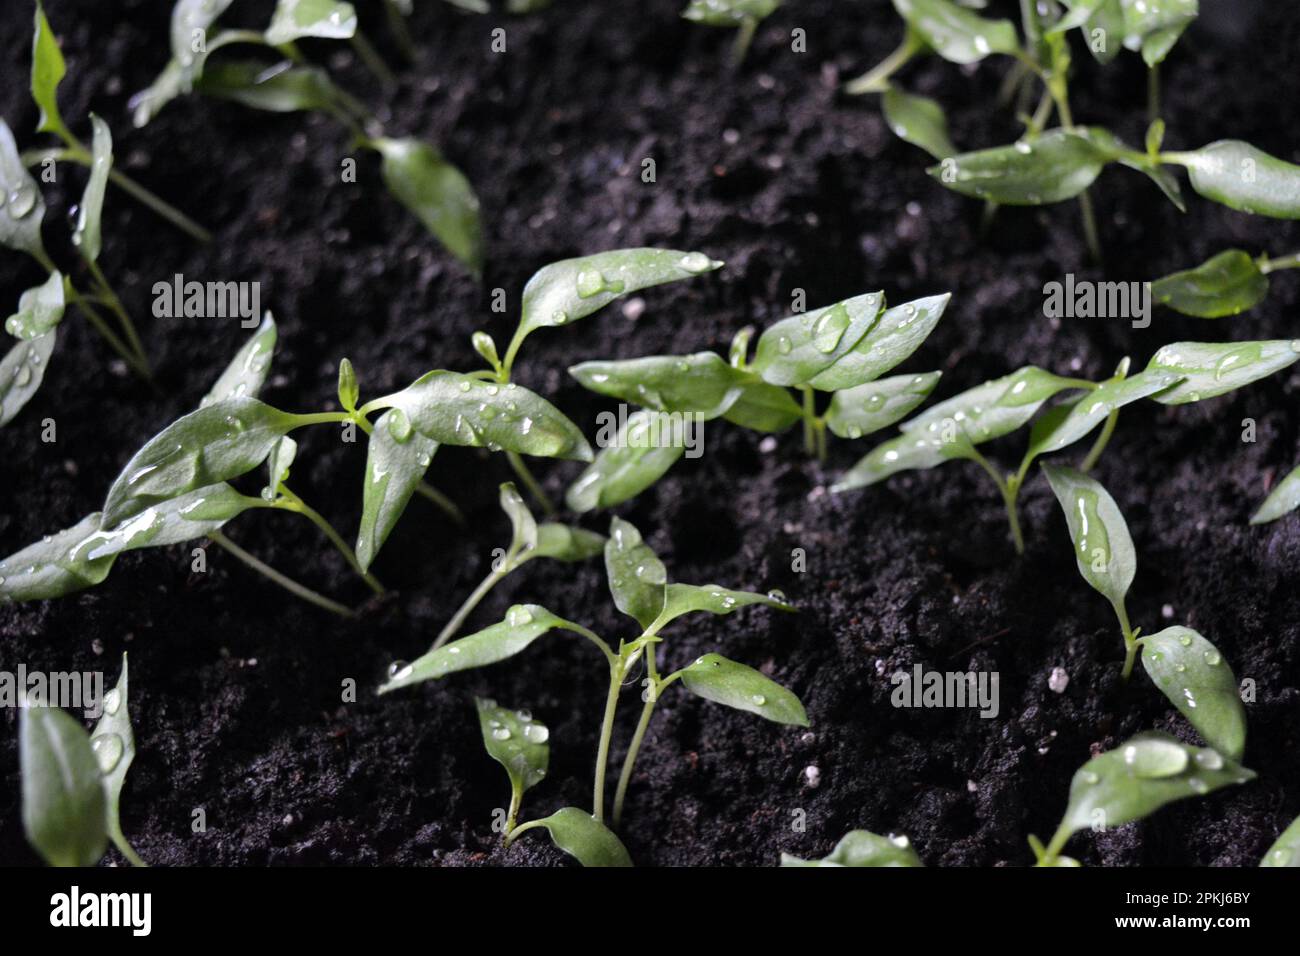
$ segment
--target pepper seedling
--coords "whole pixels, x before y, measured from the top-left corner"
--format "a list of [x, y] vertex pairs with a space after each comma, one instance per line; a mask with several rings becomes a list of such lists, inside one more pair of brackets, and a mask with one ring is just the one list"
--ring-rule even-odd
[[75, 718], [43, 701], [27, 701], [19, 712], [19, 753], [22, 787], [22, 817], [28, 842], [51, 866], [92, 866], [100, 861], [110, 840], [133, 866], [146, 866], [122, 832], [120, 821], [121, 791], [137, 750], [129, 716], [127, 654], [123, 654], [119, 680], [102, 701], [102, 715], [89, 735]]
[[[1036, 458], [1057, 452], [1081, 440], [1101, 426], [1102, 430], [1080, 466], [1085, 473], [1093, 467], [1111, 439], [1122, 407], [1145, 397], [1169, 406], [1216, 398], [1286, 367], [1300, 358], [1300, 340], [1265, 340], [1234, 343], [1173, 342], [1157, 351], [1143, 371], [1129, 377], [1129, 359], [1122, 360], [1113, 377], [1100, 383], [1058, 376], [1032, 365], [954, 396], [899, 426], [902, 434], [878, 446], [858, 461], [830, 490], [835, 493], [873, 485], [903, 471], [931, 468], [951, 460], [973, 460], [991, 477], [1003, 499], [1016, 551], [1025, 550], [1017, 510], [1018, 495]], [[1061, 393], [1078, 391], [1077, 395], [1049, 408], [1031, 427], [1027, 450], [1016, 472], [1003, 475], [976, 446], [1007, 435], [1029, 423], [1048, 400]]]
[[[658, 645], [667, 641], [664, 630], [680, 617], [698, 611], [724, 615], [755, 603], [786, 611], [794, 610], [778, 590], [763, 594], [730, 590], [714, 585], [669, 584], [665, 567], [634, 526], [615, 517], [604, 551], [611, 594], [617, 608], [636, 622], [639, 636], [630, 641], [620, 641], [616, 650], [602, 637], [537, 605], [514, 605], [500, 623], [431, 651], [411, 663], [397, 661], [390, 666], [388, 680], [378, 689], [381, 694], [501, 661], [520, 653], [549, 631], [565, 631], [579, 635], [595, 646], [608, 665], [609, 685], [597, 751], [591, 819], [603, 825], [605, 818], [605, 791], [609, 752], [622, 684], [643, 659], [646, 672], [641, 715], [624, 761], [613, 803], [612, 826], [617, 830], [637, 756], [661, 693], [677, 681], [695, 695], [784, 724], [807, 726], [807, 716], [797, 696], [756, 670], [711, 652], [662, 677], [658, 668]], [[589, 818], [583, 811], [571, 808], [563, 812], [572, 819]], [[506, 833], [507, 839], [528, 827], [545, 825], [538, 820]]]
[[[713, 352], [582, 363], [569, 369], [570, 374], [590, 390], [645, 407], [632, 416], [570, 488], [565, 501], [575, 512], [610, 506], [633, 497], [655, 482], [685, 453], [683, 430], [687, 417], [702, 422], [720, 418], [753, 430], [777, 434], [802, 420], [806, 451], [824, 459], [827, 433], [854, 440], [893, 424], [916, 408], [932, 392], [942, 373], [932, 372], [880, 378], [910, 356], [922, 344], [944, 313], [951, 295], [943, 293], [887, 308], [882, 292], [861, 295], [778, 321], [760, 335], [752, 362], [747, 358], [752, 329], [743, 329], [733, 340], [728, 361]], [[830, 393], [830, 402], [818, 411], [817, 392]]]
[[900, 835], [883, 836], [864, 830], [853, 830], [844, 836], [828, 856], [815, 860], [805, 860], [786, 853], [781, 854], [780, 867], [924, 867], [907, 837]]
[[738, 67], [744, 60], [760, 22], [774, 12], [781, 4], [781, 0], [691, 0], [681, 15], [687, 20], [709, 26], [738, 29], [732, 51], [732, 64]]
[[1040, 867], [1080, 865], [1061, 853], [1072, 834], [1085, 829], [1106, 829], [1145, 818], [1167, 804], [1190, 797], [1201, 796], [1230, 785], [1248, 783], [1257, 775], [1214, 749], [1190, 746], [1165, 733], [1150, 732], [1137, 735], [1119, 747], [1092, 758], [1076, 772], [1071, 782], [1067, 809], [1053, 837], [1045, 847], [1035, 836], [1028, 838]]
[[[482, 272], [483, 252], [478, 200], [465, 176], [432, 145], [413, 138], [395, 138], [385, 134], [381, 123], [361, 102], [338, 87], [325, 70], [306, 61], [297, 44], [302, 39], [349, 40], [362, 60], [387, 84], [392, 75], [357, 28], [357, 16], [352, 4], [327, 0], [279, 0], [267, 30], [224, 29], [208, 36], [233, 0], [178, 0], [172, 15], [170, 60], [152, 85], [131, 99], [135, 126], [144, 127], [168, 102], [191, 91], [234, 101], [246, 106], [276, 113], [307, 111], [326, 113], [351, 131], [354, 145], [378, 153], [385, 187], [440, 243], [477, 276]], [[273, 64], [252, 60], [209, 59], [220, 49], [239, 45], [259, 47], [284, 58]]]
[[1150, 283], [1152, 300], [1182, 314], [1211, 319], [1235, 315], [1252, 308], [1264, 299], [1270, 290], [1270, 273], [1300, 267], [1300, 253], [1274, 258], [1263, 256], [1253, 257], [1241, 249], [1229, 249], [1214, 256], [1199, 266], [1171, 274]]

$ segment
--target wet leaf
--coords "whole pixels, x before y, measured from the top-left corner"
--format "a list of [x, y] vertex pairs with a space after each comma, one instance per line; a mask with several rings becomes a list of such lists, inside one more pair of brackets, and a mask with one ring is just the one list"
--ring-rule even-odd
[[1293, 867], [1300, 866], [1300, 818], [1296, 818], [1282, 833], [1265, 854], [1259, 865], [1263, 867]]
[[317, 110], [332, 111], [342, 100], [340, 92], [324, 70], [314, 67], [282, 62], [269, 67], [262, 63], [249, 61], [224, 61], [207, 66], [201, 78], [196, 81], [195, 88], [203, 94], [228, 100], [253, 108], [275, 113]]
[[547, 829], [557, 847], [575, 858], [585, 867], [632, 867], [632, 861], [625, 848], [617, 836], [591, 815], [576, 807], [566, 807], [552, 815], [536, 822]]
[[298, 418], [249, 397], [226, 399], [181, 417], [149, 441], [130, 459], [110, 488], [104, 508], [104, 525], [112, 527], [165, 500], [245, 474], [261, 465], [282, 436], [298, 425]]
[[1257, 525], [1274, 521], [1282, 517], [1300, 507], [1300, 466], [1287, 474], [1272, 490], [1250, 520], [1251, 525]]
[[1182, 33], [1198, 15], [1198, 0], [1120, 0], [1123, 14], [1124, 45], [1135, 50], [1140, 49], [1144, 60], [1148, 66], [1154, 66], [1163, 61]]
[[766, 677], [757, 670], [715, 654], [706, 654], [682, 670], [682, 683], [695, 695], [733, 708], [753, 713], [778, 723], [808, 727], [808, 721], [803, 705], [794, 694]]
[[380, 694], [429, 680], [435, 680], [456, 672], [486, 666], [506, 659], [522, 652], [537, 639], [552, 630], [570, 628], [569, 624], [539, 605], [513, 605], [501, 622], [428, 652], [410, 664], [395, 664], [390, 668], [389, 679], [379, 689]]
[[907, 837], [903, 836], [883, 836], [864, 830], [854, 830], [845, 835], [838, 843], [830, 855], [817, 860], [805, 860], [783, 853], [781, 859], [781, 867], [919, 867], [923, 865]]
[[291, 466], [296, 456], [297, 442], [287, 436], [282, 438], [273, 448], [267, 462], [269, 482], [264, 493], [264, 497], [274, 498], [279, 492], [280, 486], [287, 481]]
[[137, 129], [145, 126], [171, 101], [188, 91], [189, 82], [180, 63], [172, 58], [165, 66], [150, 86], [136, 93], [130, 98], [128, 105], [132, 112], [132, 125]]
[[1147, 369], [1173, 372], [1184, 379], [1176, 385], [1153, 396], [1155, 401], [1168, 405], [1185, 404], [1219, 396], [1265, 377], [1300, 360], [1300, 339], [1221, 343], [1175, 342], [1162, 347], [1149, 362]]
[[[377, 419], [368, 441], [366, 471], [363, 488], [363, 508], [355, 548], [356, 557], [362, 569], [367, 571], [399, 519], [424, 476], [438, 447], [438, 443], [401, 424], [405, 413], [391, 408]], [[405, 434], [405, 439], [399, 440], [397, 436]]]
[[381, 173], [387, 189], [419, 219], [430, 232], [455, 256], [476, 274], [482, 271], [483, 255], [479, 201], [466, 177], [431, 146], [418, 140], [380, 138], [373, 143], [382, 155]]
[[723, 417], [728, 421], [752, 430], [770, 433], [781, 432], [802, 418], [802, 410], [786, 389], [759, 381], [744, 386], [739, 396]]
[[831, 366], [817, 375], [810, 383], [814, 388], [829, 391], [851, 388], [874, 380], [892, 369], [911, 355], [929, 335], [943, 315], [951, 297], [949, 293], [916, 300], [886, 309], [875, 323], [857, 343]]
[[628, 248], [550, 263], [530, 278], [523, 292], [521, 320], [517, 340], [540, 328], [566, 325], [591, 315], [619, 297], [642, 289], [697, 276], [720, 268], [724, 264], [701, 253], [651, 248]]
[[13, 420], [40, 387], [57, 339], [57, 329], [52, 330], [34, 339], [19, 342], [12, 346], [0, 361], [0, 427]]
[[1046, 31], [1049, 35], [1066, 32], [1077, 27], [1083, 31], [1086, 46], [1098, 62], [1107, 63], [1114, 59], [1121, 50], [1125, 33], [1123, 8], [1120, 0], [1062, 0], [1068, 9], [1068, 13]]
[[826, 423], [831, 432], [842, 438], [857, 439], [895, 423], [908, 414], [926, 399], [938, 383], [940, 371], [914, 375], [903, 375], [872, 382], [835, 392], [826, 414]]
[[1091, 758], [1072, 778], [1068, 805], [1062, 824], [1072, 832], [1098, 825], [1110, 828], [1147, 817], [1168, 803], [1208, 793], [1229, 785], [1244, 783], [1254, 779], [1255, 774], [1212, 750], [1189, 746], [1167, 734], [1154, 732], [1137, 735], [1118, 748]]
[[1135, 549], [1125, 520], [1114, 500], [1099, 482], [1072, 468], [1043, 464], [1042, 468], [1065, 514], [1079, 571], [1083, 578], [1117, 608], [1121, 607], [1136, 570]]
[[188, 92], [193, 81], [201, 75], [206, 57], [214, 47], [213, 38], [208, 36], [209, 29], [229, 7], [234, 0], [178, 0], [173, 10], [170, 29], [171, 45], [173, 57], [181, 72], [180, 92]]
[[499, 491], [499, 503], [512, 524], [512, 541], [508, 550], [508, 554], [518, 554], [531, 551], [536, 548], [538, 540], [538, 527], [535, 519], [513, 483], [507, 482], [501, 485]]
[[1059, 202], [1078, 196], [1092, 184], [1111, 157], [1088, 136], [1085, 128], [1073, 131], [1055, 129], [1047, 131], [1032, 141], [1023, 140], [1011, 145], [960, 154], [930, 168], [928, 172], [948, 188], [963, 194], [1005, 205], [1039, 205]]
[[1232, 249], [1218, 254], [1195, 268], [1174, 273], [1150, 283], [1153, 300], [1183, 314], [1210, 319], [1239, 314], [1253, 307], [1265, 298], [1269, 289], [1269, 278], [1260, 271], [1257, 261], [1242, 250]]
[[22, 707], [19, 712], [19, 757], [22, 777], [23, 821], [28, 841], [51, 866], [94, 866], [104, 854], [107, 845], [105, 795], [99, 767], [88, 736], [78, 721], [56, 707]]
[[89, 179], [78, 208], [77, 221], [71, 241], [86, 261], [96, 262], [102, 249], [102, 212], [109, 175], [113, 165], [112, 138], [108, 127], [104, 121], [92, 113], [90, 117], [93, 129], [92, 154]]
[[1083, 387], [1085, 383], [1053, 374], [1035, 366], [1026, 366], [1010, 374], [975, 387], [933, 406], [899, 426], [905, 433], [919, 436], [942, 437], [955, 426], [976, 445], [1001, 437], [1018, 429], [1028, 422], [1047, 400], [1064, 391]]
[[47, 19], [41, 1], [36, 2], [30, 87], [33, 100], [40, 109], [40, 117], [36, 131], [52, 133], [66, 139], [70, 136], [57, 104], [57, 92], [59, 84], [66, 74], [66, 64], [59, 45]]
[[935, 435], [928, 432], [906, 432], [877, 446], [855, 463], [830, 489], [833, 494], [873, 485], [903, 471], [929, 469], [950, 460], [969, 458], [973, 447], [971, 440], [955, 425], [950, 432], [941, 427]]
[[1014, 25], [1006, 19], [987, 19], [949, 0], [893, 0], [896, 11], [933, 51], [950, 62], [965, 64], [976, 62], [993, 53], [1012, 54], [1018, 49], [1018, 39]]
[[357, 16], [352, 4], [330, 0], [278, 0], [270, 25], [265, 33], [266, 40], [273, 45], [282, 45], [306, 37], [330, 39], [346, 39], [355, 35], [357, 27]]
[[729, 27], [738, 26], [747, 20], [760, 20], [771, 14], [780, 4], [781, 0], [690, 0], [687, 7], [681, 15], [688, 20], [712, 26]]
[[638, 529], [630, 523], [616, 517], [611, 521], [611, 532], [605, 546], [605, 563], [611, 594], [619, 610], [637, 621], [643, 630], [647, 629], [658, 617], [664, 606], [667, 578], [665, 566], [644, 541]]
[[684, 423], [679, 416], [655, 412], [639, 411], [631, 414], [611, 442], [606, 445], [566, 492], [566, 503], [571, 510], [581, 513], [618, 504], [635, 497], [662, 477], [686, 453]]
[[0, 245], [24, 252], [37, 258], [45, 256], [40, 230], [45, 211], [45, 203], [37, 184], [23, 164], [12, 133], [6, 122], [0, 118], [0, 196], [6, 200], [0, 208]]
[[714, 584], [692, 585], [674, 583], [668, 584], [665, 592], [663, 609], [655, 623], [655, 629], [660, 630], [679, 617], [694, 612], [705, 612], [717, 615], [727, 615], [744, 607], [760, 604], [792, 613], [795, 609], [778, 590], [763, 594], [753, 592], [730, 590]]
[[1242, 141], [1222, 140], [1191, 152], [1166, 154], [1168, 162], [1181, 162], [1188, 168], [1193, 189], [1204, 197], [1239, 211], [1283, 219], [1300, 219], [1300, 167], [1272, 156]]
[[257, 397], [269, 373], [278, 335], [277, 326], [271, 314], [267, 312], [258, 328], [241, 348], [199, 404], [201, 408], [232, 398]]
[[1041, 418], [1032, 429], [1027, 455], [1030, 460], [1040, 455], [1055, 452], [1084, 438], [1107, 418], [1110, 413], [1130, 403], [1158, 394], [1181, 380], [1178, 373], [1149, 368], [1128, 378], [1114, 378], [1102, 383], [1098, 388], [1085, 394], [1072, 404], [1055, 408]]
[[550, 403], [533, 392], [512, 383], [500, 385], [456, 372], [438, 370], [429, 372], [402, 391], [388, 396], [376, 403], [379, 407], [390, 406], [405, 415], [406, 423], [396, 416], [390, 427], [395, 437], [417, 433], [444, 445], [486, 447], [493, 451], [504, 450], [535, 456], [591, 461], [593, 452], [578, 427]]
[[697, 414], [713, 418], [725, 413], [738, 398], [752, 376], [730, 365], [715, 353], [706, 351], [684, 356], [653, 356], [621, 361], [590, 361], [571, 367], [568, 373], [590, 390], [653, 410]]
[[345, 357], [340, 361], [338, 371], [337, 393], [341, 406], [350, 411], [355, 411], [359, 398], [359, 385], [354, 368], [349, 359]]
[[108, 836], [124, 855], [138, 866], [143, 864], [123, 833], [120, 823], [120, 799], [126, 776], [136, 754], [135, 742], [129, 714], [128, 656], [123, 652], [118, 684], [104, 696], [102, 715], [90, 735], [91, 748], [99, 765], [105, 792], [105, 828]]
[[555, 523], [543, 523], [538, 526], [537, 544], [530, 557], [543, 557], [570, 563], [586, 560], [603, 553], [606, 540], [605, 536], [578, 527]]
[[46, 335], [56, 328], [64, 315], [65, 305], [65, 288], [63, 275], [57, 270], [52, 272], [45, 282], [22, 293], [16, 313], [6, 319], [5, 328], [8, 333], [21, 340], [28, 341]]
[[765, 382], [782, 386], [806, 385], [849, 353], [875, 323], [884, 307], [884, 295], [876, 292], [847, 299], [822, 308], [784, 318], [766, 329], [759, 339], [751, 367]]
[[1139, 638], [1137, 643], [1142, 647], [1141, 662], [1154, 683], [1193, 726], [1213, 750], [1235, 761], [1240, 761], [1244, 753], [1246, 734], [1246, 719], [1236, 680], [1231, 669], [1211, 642], [1194, 630], [1181, 626], [1172, 626], [1157, 633]]
[[482, 736], [487, 753], [507, 770], [515, 800], [528, 790], [540, 783], [547, 773], [549, 760], [549, 732], [545, 725], [525, 711], [516, 711], [500, 706], [494, 701], [482, 698], [475, 698]]
[[891, 86], [882, 96], [882, 108], [886, 122], [895, 135], [907, 142], [919, 147], [936, 159], [957, 155], [958, 151], [949, 138], [947, 122], [942, 106], [935, 100], [922, 96], [908, 93]]

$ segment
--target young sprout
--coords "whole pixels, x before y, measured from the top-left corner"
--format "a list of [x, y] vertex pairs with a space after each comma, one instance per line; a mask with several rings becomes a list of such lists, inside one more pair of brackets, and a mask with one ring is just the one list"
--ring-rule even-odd
[[1152, 300], [1185, 315], [1212, 319], [1239, 314], [1254, 307], [1268, 295], [1270, 284], [1269, 276], [1272, 272], [1300, 267], [1300, 253], [1271, 259], [1266, 256], [1252, 257], [1243, 250], [1230, 249], [1214, 256], [1197, 267], [1171, 274], [1150, 283]]
[[782, 852], [780, 866], [785, 867], [923, 867], [922, 863], [907, 837], [900, 835], [883, 836], [864, 830], [853, 830], [843, 837], [828, 856], [815, 860], [805, 860]]
[[[381, 694], [472, 668], [486, 666], [519, 654], [544, 634], [558, 630], [577, 634], [592, 643], [607, 661], [609, 686], [600, 732], [593, 787], [593, 808], [590, 817], [578, 810], [560, 811], [592, 831], [591, 819], [603, 826], [606, 806], [605, 791], [609, 752], [622, 685], [644, 658], [643, 705], [640, 719], [624, 760], [613, 805], [612, 825], [617, 830], [636, 759], [661, 692], [678, 681], [695, 695], [784, 724], [807, 726], [807, 714], [795, 695], [760, 672], [716, 654], [707, 654], [664, 676], [658, 670], [658, 645], [669, 641], [664, 630], [678, 618], [695, 611], [724, 615], [754, 603], [792, 612], [779, 591], [762, 594], [730, 590], [714, 585], [668, 584], [665, 567], [632, 525], [615, 517], [604, 551], [611, 594], [618, 609], [637, 623], [638, 636], [631, 641], [620, 641], [616, 650], [601, 637], [581, 625], [562, 619], [539, 605], [514, 605], [500, 623], [431, 651], [412, 663], [396, 662], [389, 669], [389, 680], [378, 689]], [[537, 822], [517, 827], [516, 834], [534, 825], [545, 826], [556, 836], [557, 823]]]
[[737, 67], [743, 62], [759, 23], [774, 12], [781, 4], [782, 0], [690, 0], [682, 14], [683, 18], [705, 25], [738, 29], [732, 52], [732, 64]]
[[93, 866], [103, 857], [109, 839], [134, 866], [146, 866], [124, 835], [120, 823], [120, 795], [136, 750], [129, 714], [127, 657], [124, 653], [118, 684], [103, 697], [103, 714], [89, 735], [72, 716], [41, 701], [26, 702], [19, 712], [19, 755], [22, 783], [22, 817], [29, 844], [52, 866]]
[[[172, 14], [171, 59], [152, 85], [132, 98], [135, 126], [145, 126], [170, 100], [193, 91], [275, 113], [314, 111], [330, 115], [350, 131], [355, 145], [379, 154], [382, 178], [390, 193], [421, 221], [429, 232], [476, 275], [482, 273], [483, 253], [478, 200], [464, 175], [431, 145], [413, 138], [390, 138], [368, 108], [338, 87], [324, 70], [307, 62], [296, 43], [303, 39], [349, 40], [361, 59], [387, 86], [393, 76], [358, 29], [353, 5], [331, 0], [279, 0], [267, 30], [225, 29], [208, 36], [232, 0], [178, 0]], [[255, 46], [283, 58], [277, 63], [209, 58], [225, 47]]]
[[1104, 752], [1085, 763], [1072, 778], [1066, 812], [1056, 832], [1046, 847], [1032, 835], [1029, 840], [1040, 867], [1078, 865], [1076, 861], [1060, 855], [1070, 837], [1079, 830], [1115, 827], [1147, 817], [1168, 803], [1209, 793], [1230, 785], [1247, 783], [1257, 775], [1213, 749], [1192, 747], [1165, 733], [1151, 732], [1137, 735], [1117, 749]]
[[[945, 311], [950, 295], [931, 296], [887, 309], [882, 293], [870, 293], [778, 321], [760, 336], [752, 363], [747, 359], [751, 329], [742, 330], [732, 343], [729, 361], [710, 351], [683, 356], [655, 356], [632, 360], [587, 362], [570, 368], [570, 374], [590, 390], [643, 406], [570, 488], [566, 501], [576, 512], [610, 506], [635, 496], [663, 475], [685, 451], [681, 432], [687, 417], [702, 422], [720, 418], [760, 432], [780, 432], [802, 420], [807, 453], [825, 458], [827, 432], [854, 440], [898, 422], [926, 399], [941, 377], [938, 371], [879, 378], [910, 356], [928, 336]], [[817, 392], [830, 393], [831, 400], [819, 411]], [[644, 432], [659, 439], [640, 438]]]

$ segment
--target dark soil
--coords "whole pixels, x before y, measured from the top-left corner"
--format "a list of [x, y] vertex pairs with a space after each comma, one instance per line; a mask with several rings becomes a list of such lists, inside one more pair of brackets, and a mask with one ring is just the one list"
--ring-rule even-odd
[[[420, 56], [385, 109], [391, 129], [439, 141], [480, 192], [488, 241], [487, 277], [477, 286], [384, 191], [368, 158], [357, 185], [338, 184], [344, 137], [323, 117], [270, 115], [191, 97], [170, 105], [145, 131], [131, 130], [126, 102], [165, 62], [167, 1], [47, 2], [70, 66], [61, 101], [80, 132], [88, 108], [109, 119], [123, 167], [214, 229], [216, 242], [200, 248], [118, 193], [110, 193], [103, 265], [144, 330], [159, 376], [156, 394], [126, 375], [80, 318], [67, 321], [44, 389], [0, 436], [0, 552], [9, 553], [99, 507], [110, 481], [138, 445], [195, 404], [245, 336], [234, 320], [152, 318], [151, 285], [160, 279], [257, 280], [282, 332], [267, 401], [296, 411], [333, 407], [336, 361], [349, 355], [369, 396], [400, 387], [431, 367], [475, 367], [468, 335], [479, 326], [508, 339], [524, 281], [545, 262], [609, 248], [648, 245], [704, 250], [728, 263], [718, 274], [645, 293], [645, 315], [631, 322], [617, 306], [577, 327], [534, 336], [520, 376], [589, 428], [601, 405], [563, 373], [578, 359], [724, 348], [737, 328], [783, 317], [797, 287], [813, 306], [882, 287], [893, 302], [951, 289], [950, 312], [906, 369], [943, 369], [942, 397], [1027, 363], [1097, 379], [1128, 353], [1138, 366], [1169, 340], [1295, 337], [1300, 280], [1282, 273], [1264, 306], [1216, 324], [1159, 313], [1145, 332], [1115, 320], [1046, 320], [1041, 286], [1069, 271], [1088, 274], [1075, 204], [1001, 214], [982, 237], [979, 208], [929, 180], [924, 155], [888, 133], [874, 99], [845, 99], [836, 88], [890, 52], [902, 33], [886, 1], [799, 0], [769, 19], [739, 75], [726, 69], [729, 34], [681, 21], [682, 0], [561, 1], [531, 18], [470, 17], [428, 1], [412, 21]], [[1151, 727], [1195, 737], [1142, 673], [1120, 683], [1121, 641], [1108, 606], [1078, 578], [1058, 507], [1041, 478], [1023, 493], [1028, 553], [1015, 557], [998, 497], [976, 467], [955, 464], [840, 497], [823, 489], [873, 442], [834, 443], [825, 468], [806, 460], [794, 431], [764, 452], [759, 436], [719, 423], [708, 430], [706, 452], [618, 511], [642, 529], [677, 580], [786, 591], [801, 609], [797, 617], [756, 610], [679, 627], [664, 651], [673, 668], [712, 648], [771, 673], [806, 702], [812, 731], [784, 728], [677, 693], [666, 695], [637, 768], [624, 838], [638, 864], [773, 864], [781, 851], [821, 855], [849, 828], [907, 833], [929, 865], [1022, 865], [1032, 860], [1025, 836], [1054, 829], [1073, 773], [1090, 755]], [[527, 817], [589, 802], [603, 666], [579, 641], [542, 640], [517, 661], [379, 700], [371, 694], [391, 659], [415, 657], [476, 582], [507, 535], [494, 487], [510, 476], [501, 457], [445, 448], [430, 477], [469, 512], [471, 533], [460, 532], [417, 498], [374, 569], [396, 592], [349, 625], [292, 598], [213, 547], [207, 573], [191, 574], [189, 546], [127, 554], [104, 585], [71, 598], [0, 609], [0, 669], [103, 669], [111, 682], [128, 650], [139, 752], [123, 798], [124, 830], [154, 864], [555, 864], [567, 859], [538, 837], [501, 852], [490, 826], [506, 780], [482, 750], [471, 698], [478, 692], [532, 710], [552, 728], [552, 774], [525, 800]], [[1128, 409], [1097, 473], [1124, 509], [1140, 558], [1129, 610], [1146, 631], [1180, 621], [1201, 630], [1259, 693], [1248, 707], [1253, 784], [1170, 807], [1143, 823], [1074, 838], [1069, 852], [1094, 865], [1252, 865], [1300, 807], [1299, 519], [1251, 529], [1246, 520], [1275, 480], [1300, 459], [1294, 368], [1223, 399], [1174, 409], [1147, 403]], [[1300, 7], [1205, 0], [1206, 14], [1164, 68], [1171, 148], [1240, 137], [1293, 162], [1300, 157], [1285, 114], [1300, 98]], [[1236, 213], [1194, 198], [1183, 216], [1142, 176], [1117, 168], [1095, 188], [1109, 278], [1146, 279], [1193, 264], [1230, 245], [1279, 255], [1300, 248], [1297, 226]], [[634, 636], [608, 600], [601, 567], [534, 563], [500, 588], [471, 621], [482, 627], [516, 600], [542, 603], [613, 638]], [[308, 584], [356, 604], [369, 594], [309, 524], [289, 516], [249, 515], [229, 526], [231, 537]], [[934, 60], [909, 67], [903, 82], [946, 103], [959, 145], [1008, 142], [1017, 132], [1005, 110], [989, 110], [1007, 63], [966, 71]], [[358, 521], [364, 449], [319, 428], [303, 433], [294, 486], [350, 536]], [[891, 708], [889, 674], [918, 662], [935, 669], [1000, 671], [1001, 714]], [[1146, 79], [1136, 56], [1098, 70], [1080, 50], [1074, 114], [1141, 142]], [[37, 116], [27, 96], [27, 1], [7, 3], [0, 28], [0, 111], [28, 147]], [[0, 740], [0, 862], [36, 862], [21, 833], [15, 712], [5, 712]], [[76, 173], [51, 191], [47, 237], [64, 262], [62, 215], [82, 186]], [[39, 275], [15, 254], [0, 256], [0, 302], [10, 305]], [[317, 47], [348, 85], [376, 105], [386, 99], [348, 55]], [[540, 462], [549, 490], [559, 496], [577, 466]], [[617, 760], [639, 709], [630, 688], [617, 732]], [[371, 35], [395, 59], [373, 4], [361, 4]], [[1018, 461], [1024, 433], [990, 447], [1004, 463]], [[489, 31], [505, 25], [509, 53], [490, 53]], [[807, 30], [808, 53], [790, 52], [791, 28]], [[39, 442], [44, 417], [57, 419], [57, 444]], [[494, 287], [508, 292], [508, 315], [489, 310]], [[640, 181], [641, 158], [657, 160], [658, 183]], [[1064, 694], [1047, 689], [1056, 666], [1070, 674]], [[359, 702], [340, 703], [345, 678], [359, 682]], [[807, 549], [808, 572], [791, 571], [791, 549]], [[1243, 418], [1258, 422], [1258, 441], [1242, 443]], [[206, 811], [207, 832], [190, 832], [194, 809]], [[256, 24], [266, 4], [236, 4]]]

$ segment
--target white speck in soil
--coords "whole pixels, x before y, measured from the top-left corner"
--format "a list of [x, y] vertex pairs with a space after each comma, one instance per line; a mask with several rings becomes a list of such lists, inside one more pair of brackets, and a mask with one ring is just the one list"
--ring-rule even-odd
[[91, 646], [93, 653], [97, 656], [102, 655], [104, 651], [103, 645], [100, 639], [97, 638], [92, 640]]
[[1174, 617], [1175, 611], [1172, 605], [1168, 604], [1163, 604], [1161, 611], [1161, 615], [1163, 619], [1168, 620], [1172, 619]]
[[819, 769], [816, 765], [809, 765], [804, 769], [803, 774], [806, 786], [810, 788], [815, 788], [819, 787], [821, 780], [821, 773]]
[[759, 451], [764, 454], [771, 454], [777, 449], [778, 445], [776, 438], [770, 435], [763, 438], [760, 442], [759, 447]]
[[973, 793], [978, 793], [978, 784], [974, 781], [968, 779], [967, 784], [967, 788], [968, 792]]
[[640, 297], [635, 297], [627, 300], [623, 305], [622, 310], [624, 317], [631, 321], [635, 321], [641, 317], [645, 312], [646, 304], [644, 299]]
[[1060, 694], [1065, 692], [1069, 682], [1069, 675], [1062, 667], [1054, 667], [1051, 672], [1048, 679], [1048, 686], [1054, 692]]

